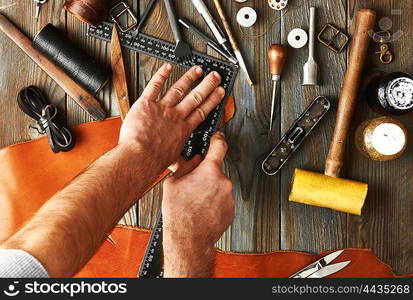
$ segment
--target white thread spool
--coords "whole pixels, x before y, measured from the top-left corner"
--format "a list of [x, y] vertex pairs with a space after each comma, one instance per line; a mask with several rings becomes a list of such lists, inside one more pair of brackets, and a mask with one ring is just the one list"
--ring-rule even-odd
[[240, 9], [237, 14], [237, 21], [241, 27], [250, 27], [254, 25], [256, 23], [257, 19], [257, 14], [255, 10], [253, 8], [249, 7], [244, 7]]
[[288, 4], [288, 0], [268, 0], [269, 5], [272, 9], [277, 10], [279, 11], [284, 9], [287, 5]]
[[291, 30], [288, 36], [288, 42], [290, 46], [297, 49], [302, 48], [307, 44], [308, 40], [308, 34], [303, 29], [299, 28], [294, 28], [296, 29]]

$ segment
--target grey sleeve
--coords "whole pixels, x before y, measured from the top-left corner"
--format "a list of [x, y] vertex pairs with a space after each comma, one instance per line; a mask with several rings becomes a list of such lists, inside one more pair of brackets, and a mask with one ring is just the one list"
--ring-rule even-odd
[[38, 260], [28, 253], [22, 250], [0, 250], [0, 278], [50, 278], [46, 270], [43, 266]]

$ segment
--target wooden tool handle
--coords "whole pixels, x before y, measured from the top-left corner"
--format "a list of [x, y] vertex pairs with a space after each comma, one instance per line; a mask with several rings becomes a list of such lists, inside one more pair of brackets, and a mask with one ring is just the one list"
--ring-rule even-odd
[[287, 48], [281, 45], [275, 45], [275, 44], [270, 47], [268, 54], [269, 63], [270, 69], [270, 73], [273, 75], [281, 75], [287, 56]]
[[369, 45], [370, 39], [369, 31], [374, 29], [376, 17], [375, 11], [368, 9], [360, 9], [357, 14], [356, 21], [355, 30], [350, 52], [348, 67], [346, 71], [342, 88], [339, 99], [337, 118], [332, 140], [325, 167], [325, 175], [333, 177], [339, 177], [343, 166], [346, 143], [352, 118], [354, 113], [361, 77]]
[[31, 40], [9, 21], [4, 15], [0, 14], [0, 30], [2, 31], [14, 42], [43, 70], [72, 98], [86, 111], [96, 120], [104, 120], [106, 115], [99, 102], [85, 90], [74, 82], [69, 76], [47, 59], [44, 55], [34, 48], [33, 48]]
[[240, 51], [238, 44], [235, 38], [229, 22], [223, 7], [220, 0], [214, 0], [214, 3], [219, 15], [221, 19], [226, 32], [230, 41], [232, 47], [234, 51]]

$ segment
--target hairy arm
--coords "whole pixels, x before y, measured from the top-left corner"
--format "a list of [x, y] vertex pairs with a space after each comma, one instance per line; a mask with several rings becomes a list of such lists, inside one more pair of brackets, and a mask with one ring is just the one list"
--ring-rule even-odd
[[52, 277], [65, 277], [72, 276], [84, 266], [124, 213], [137, 201], [156, 178], [160, 174], [170, 165], [178, 160], [181, 151], [190, 134], [222, 99], [225, 91], [219, 86], [220, 76], [215, 71], [205, 77], [200, 84], [187, 94], [192, 84], [200, 78], [203, 72], [201, 68], [196, 66], [191, 69], [159, 98], [162, 88], [172, 73], [172, 66], [166, 63], [153, 77], [139, 99], [132, 107], [126, 118], [121, 130], [119, 145], [92, 164], [87, 170], [61, 191], [51, 198], [28, 223], [3, 244], [0, 248], [25, 250], [40, 261]]
[[232, 192], [232, 182], [223, 174], [222, 165], [227, 150], [227, 146], [222, 133], [217, 133], [211, 140], [211, 145], [205, 158], [201, 163], [201, 158], [197, 157], [189, 162], [182, 162], [177, 172], [165, 181], [163, 202], [164, 234], [163, 241], [165, 266], [165, 277], [210, 277], [215, 257], [214, 245], [232, 222], [234, 214], [234, 198]]

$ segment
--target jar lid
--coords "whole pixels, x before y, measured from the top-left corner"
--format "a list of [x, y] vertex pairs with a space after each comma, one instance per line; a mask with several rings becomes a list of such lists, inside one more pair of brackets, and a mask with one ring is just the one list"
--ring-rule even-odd
[[406, 77], [400, 77], [393, 80], [388, 84], [387, 88], [386, 93], [388, 97], [388, 102], [390, 106], [398, 110], [408, 110], [413, 108], [413, 79]]
[[373, 131], [371, 140], [373, 148], [379, 153], [383, 155], [387, 155], [389, 156], [397, 154], [402, 151], [405, 146], [406, 142], [406, 137], [405, 133], [402, 128], [397, 125], [393, 123], [384, 123], [377, 126]]

